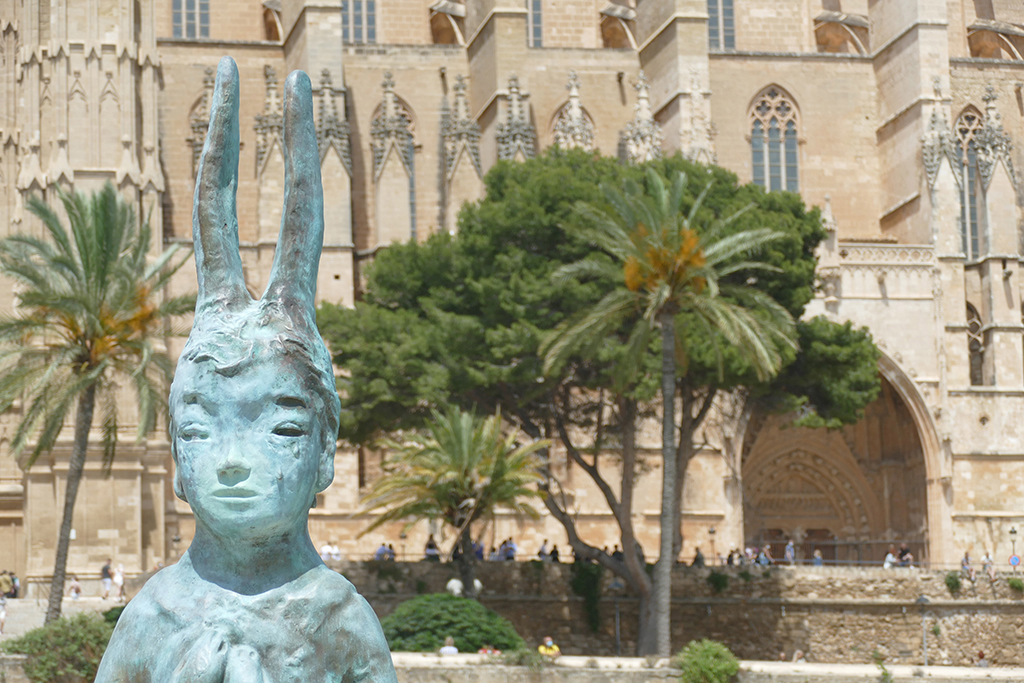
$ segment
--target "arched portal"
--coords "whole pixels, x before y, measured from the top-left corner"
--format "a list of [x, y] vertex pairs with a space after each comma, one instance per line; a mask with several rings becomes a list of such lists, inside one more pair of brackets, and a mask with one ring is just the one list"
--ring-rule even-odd
[[742, 462], [744, 501], [744, 533], [747, 544], [760, 545], [770, 544], [777, 558], [789, 536], [795, 540], [807, 560], [817, 548], [827, 560], [842, 562], [881, 562], [890, 542], [906, 542], [917, 559], [929, 556], [929, 477], [925, 446], [913, 411], [897, 386], [882, 369], [882, 390], [877, 400], [867, 407], [862, 421], [838, 430], [789, 428], [789, 418], [776, 416], [762, 419], [747, 440]]

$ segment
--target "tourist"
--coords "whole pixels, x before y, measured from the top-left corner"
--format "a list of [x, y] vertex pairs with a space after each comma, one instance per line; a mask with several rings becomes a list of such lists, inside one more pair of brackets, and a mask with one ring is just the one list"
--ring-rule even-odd
[[500, 655], [502, 651], [495, 648], [489, 644], [485, 644], [478, 650], [478, 654], [487, 655]]
[[805, 656], [802, 650], [795, 650], [792, 660], [793, 663], [807, 663]]
[[9, 597], [9, 595], [13, 589], [13, 582], [10, 577], [8, 570], [2, 570], [0, 573], [0, 596]]
[[900, 567], [912, 568], [912, 563], [914, 558], [905, 542], [901, 543], [899, 551], [897, 555]]
[[114, 587], [115, 597], [118, 602], [123, 602], [125, 599], [124, 585], [125, 581], [125, 577], [123, 564], [119, 564], [113, 574], [112, 582]]
[[12, 593], [11, 598], [18, 598], [20, 595], [20, 580], [16, 574], [13, 570], [10, 575], [13, 585]]
[[103, 566], [101, 570], [101, 581], [103, 588], [103, 592], [102, 599], [106, 600], [109, 596], [112, 583], [112, 574], [111, 567], [112, 559], [108, 558]]
[[498, 549], [492, 546], [488, 557], [488, 561], [499, 561], [504, 559], [502, 554], [500, 553]]
[[552, 549], [549, 555], [549, 560], [553, 563], [560, 563], [560, 554], [557, 545], [553, 545]]
[[787, 564], [791, 565], [795, 565], [795, 548], [794, 541], [790, 538], [787, 542], [784, 552], [784, 558]]
[[974, 582], [976, 574], [975, 570], [971, 564], [969, 556], [969, 551], [965, 551], [964, 556], [961, 561], [961, 574], [972, 582]]
[[392, 562], [396, 561], [396, 553], [394, 549], [392, 544], [388, 543], [387, 553], [384, 559]]
[[7, 599], [5, 595], [0, 595], [0, 636], [3, 635], [6, 618], [6, 607]]
[[483, 544], [478, 541], [474, 541], [472, 545], [474, 557], [481, 562], [484, 558], [484, 548]]
[[547, 545], [549, 540], [544, 539], [541, 547], [538, 553], [538, 558], [542, 561], [547, 561], [549, 558], [549, 551]]
[[991, 557], [990, 553], [986, 551], [982, 559], [983, 570], [989, 575], [990, 581], [995, 582], [997, 579], [996, 574], [996, 570], [994, 561]]
[[761, 549], [759, 557], [759, 563], [763, 566], [767, 566], [772, 564], [774, 560], [771, 554], [770, 546], [766, 545]]
[[434, 538], [433, 534], [430, 534], [425, 545], [424, 556], [425, 561], [432, 562], [440, 562], [440, 552]]
[[617, 544], [615, 544], [613, 550], [611, 554], [612, 558], [619, 561], [624, 561], [624, 555]]
[[696, 547], [695, 554], [691, 564], [692, 567], [699, 568], [704, 568], [706, 565], [705, 559], [699, 547]]
[[439, 649], [439, 654], [444, 655], [453, 655], [458, 654], [459, 650], [455, 647], [454, 640], [450, 635], [445, 638], [444, 645]]
[[887, 553], [883, 562], [883, 568], [888, 569], [894, 567], [898, 562], [898, 558], [896, 552], [895, 545], [890, 544], [889, 549]]
[[978, 651], [978, 660], [975, 665], [977, 667], [981, 667], [985, 668], [989, 667], [989, 663], [985, 656], [984, 651]]
[[332, 546], [330, 542], [325, 542], [320, 549], [320, 554], [321, 558], [325, 563], [331, 560]]
[[516, 557], [518, 550], [518, 546], [514, 541], [512, 537], [509, 537], [507, 546], [506, 547], [506, 554], [505, 559], [509, 561], [514, 561]]
[[73, 600], [77, 600], [80, 598], [82, 591], [81, 585], [78, 579], [77, 575], [72, 575], [68, 590], [68, 595]]
[[561, 656], [560, 648], [553, 642], [552, 636], [545, 636], [542, 643], [538, 648], [538, 652], [543, 656], [549, 658], [550, 660], [554, 660]]
[[780, 650], [778, 657], [778, 661], [782, 662], [786, 662], [787, 661], [787, 657], [784, 650], [782, 650], [781, 652]]
[[388, 551], [386, 544], [382, 542], [380, 546], [376, 550], [373, 557], [374, 561], [383, 561], [386, 559]]
[[813, 566], [823, 566], [824, 563], [822, 553], [820, 549], [815, 549], [813, 553], [813, 558], [812, 562]]
[[332, 544], [330, 556], [332, 561], [337, 562], [341, 561], [343, 558], [340, 547], [336, 543]]

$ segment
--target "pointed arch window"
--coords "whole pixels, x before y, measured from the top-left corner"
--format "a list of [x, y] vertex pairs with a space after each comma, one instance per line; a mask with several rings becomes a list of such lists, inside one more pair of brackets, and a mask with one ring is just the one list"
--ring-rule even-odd
[[979, 386], [984, 385], [984, 357], [985, 347], [982, 321], [977, 311], [970, 303], [966, 308], [970, 382], [971, 386]]
[[798, 147], [798, 112], [791, 99], [780, 87], [770, 85], [756, 98], [750, 112], [751, 127], [752, 181], [770, 191], [799, 192]]
[[735, 35], [734, 0], [707, 0], [708, 22], [708, 40], [710, 49], [735, 49]]
[[961, 173], [961, 214], [960, 221], [963, 250], [968, 259], [978, 258], [982, 247], [979, 224], [979, 213], [981, 196], [976, 137], [977, 132], [981, 129], [983, 121], [982, 113], [970, 106], [957, 118], [956, 133], [960, 155]]

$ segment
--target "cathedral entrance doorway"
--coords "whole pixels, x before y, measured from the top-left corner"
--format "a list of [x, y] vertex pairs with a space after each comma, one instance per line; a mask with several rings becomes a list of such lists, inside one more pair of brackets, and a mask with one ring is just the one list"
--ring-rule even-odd
[[770, 546], [774, 557], [781, 560], [787, 540], [793, 539], [799, 560], [810, 563], [818, 550], [825, 565], [881, 564], [890, 544], [906, 543], [918, 562], [928, 560], [927, 476], [923, 446], [911, 412], [891, 383], [883, 377], [881, 394], [866, 410], [862, 421], [838, 430], [790, 428], [788, 417], [770, 416], [753, 421], [742, 461], [744, 504], [744, 535], [748, 546]]

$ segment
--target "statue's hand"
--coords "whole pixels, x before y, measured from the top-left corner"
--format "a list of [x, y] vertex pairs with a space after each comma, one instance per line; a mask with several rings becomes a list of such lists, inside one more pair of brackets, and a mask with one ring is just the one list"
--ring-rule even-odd
[[228, 653], [223, 683], [270, 683], [265, 681], [259, 655], [255, 649], [247, 645], [238, 645], [231, 648]]
[[[226, 680], [225, 673], [231, 647], [221, 632], [212, 631], [203, 634], [196, 642], [176, 668], [169, 683], [222, 683]], [[248, 679], [236, 679], [240, 681]], [[262, 679], [250, 679], [254, 681]]]

